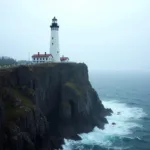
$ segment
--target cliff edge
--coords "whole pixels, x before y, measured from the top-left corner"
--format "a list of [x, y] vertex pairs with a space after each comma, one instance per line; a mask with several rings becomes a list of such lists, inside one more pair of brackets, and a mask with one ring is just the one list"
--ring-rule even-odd
[[88, 72], [87, 66], [82, 63], [48, 63], [46, 64], [41, 64], [26, 66], [19, 66], [15, 68], [0, 69], [0, 150], [43, 150], [56, 149], [60, 147], [63, 142], [63, 138], [73, 139], [77, 140], [80, 139], [77, 134], [90, 131], [96, 126], [102, 129], [104, 128], [104, 124], [107, 123], [106, 116], [111, 114], [111, 109], [105, 109], [98, 96], [96, 92], [92, 87], [89, 81]]

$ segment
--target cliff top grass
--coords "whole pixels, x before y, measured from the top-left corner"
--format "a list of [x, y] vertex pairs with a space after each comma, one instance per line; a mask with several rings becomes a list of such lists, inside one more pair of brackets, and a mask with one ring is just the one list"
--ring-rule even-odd
[[40, 63], [28, 65], [29, 66], [35, 67], [33, 66], [42, 67], [40, 66], [44, 67], [48, 66], [49, 67], [53, 67], [57, 65], [59, 63], [52, 62], [54, 63], [50, 62], [52, 63]]
[[19, 65], [11, 65], [13, 66], [9, 65], [11, 66], [0, 67], [0, 76], [9, 75], [9, 73], [10, 73], [16, 70], [17, 69], [22, 68], [26, 67], [24, 68], [29, 68], [29, 70], [33, 71], [31, 70], [38, 68], [36, 69], [40, 68], [44, 68], [43, 69], [47, 67], [52, 67], [52, 68], [56, 66], [60, 66], [62, 67], [67, 66], [67, 68], [74, 68], [75, 66], [75, 70], [77, 66], [87, 66], [83, 63], [69, 62], [65, 63], [59, 62], [48, 62], [46, 63], [41, 63], [33, 64], [29, 64], [21, 65], [23, 64]]
[[48, 62], [46, 63], [41, 63], [28, 65], [24, 65], [22, 66], [26, 66], [34, 68], [38, 67], [37, 68], [39, 67], [44, 67], [42, 68], [49, 67], [61, 66], [59, 65], [63, 66], [74, 65], [78, 63], [72, 62], [68, 63], [54, 62]]
[[32, 66], [30, 67], [39, 66], [53, 66], [51, 67], [58, 65], [62, 65], [75, 64], [83, 64], [83, 63], [69, 62], [66, 63], [62, 62], [64, 63], [60, 62], [45, 62], [47, 63], [42, 63], [28, 64], [22, 64], [16, 65], [18, 64], [12, 65], [10, 65], [0, 66], [0, 71], [3, 70], [9, 70], [13, 68], [17, 68], [21, 66], [26, 66], [27, 67]]

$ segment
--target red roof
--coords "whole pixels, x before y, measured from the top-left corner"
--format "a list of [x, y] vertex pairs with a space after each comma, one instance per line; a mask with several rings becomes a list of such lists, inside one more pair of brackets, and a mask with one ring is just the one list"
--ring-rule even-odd
[[33, 58], [38, 57], [50, 57], [48, 56], [54, 57], [50, 54], [36, 54], [32, 55]]
[[68, 59], [69, 61], [69, 58], [67, 57], [60, 57], [60, 60], [63, 61]]

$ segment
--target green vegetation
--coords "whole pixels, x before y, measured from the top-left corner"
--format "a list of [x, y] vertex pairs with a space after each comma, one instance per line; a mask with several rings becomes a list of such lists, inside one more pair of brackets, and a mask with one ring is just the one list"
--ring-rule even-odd
[[32, 63], [30, 62], [32, 61], [22, 60], [18, 60], [17, 63], [19, 65], [24, 65]]
[[33, 108], [33, 104], [32, 104], [31, 100], [26, 97], [20, 92], [18, 90], [12, 89], [12, 91], [13, 93], [16, 98], [20, 98], [22, 101], [24, 106], [28, 107], [29, 108]]
[[27, 91], [28, 95], [33, 95], [31, 96], [35, 95], [35, 93], [34, 89], [30, 88], [27, 88]]
[[[16, 119], [24, 114], [24, 113], [29, 111], [34, 108], [34, 106], [30, 100], [31, 99], [29, 99], [22, 94], [19, 90], [15, 89], [9, 89], [10, 91], [10, 96], [9, 94], [10, 99], [6, 99], [4, 102], [5, 108], [6, 118], [8, 122]], [[14, 106], [15, 101], [16, 102], [15, 100], [18, 100], [16, 99], [20, 100], [20, 105], [18, 105]], [[4, 95], [6, 93], [6, 89], [4, 89], [3, 91]]]
[[15, 59], [8, 57], [3, 57], [5, 56], [1, 57], [0, 58], [0, 66], [10, 65], [15, 64], [17, 64], [16, 60], [13, 60]]
[[68, 101], [64, 101], [60, 104], [64, 107], [63, 108], [65, 107], [66, 109], [70, 109], [71, 107]]
[[77, 86], [75, 83], [71, 82], [66, 82], [65, 85], [66, 86], [72, 89], [76, 92], [77, 95], [81, 95], [82, 94], [81, 90], [82, 92], [81, 87]]
[[43, 67], [43, 66], [47, 67], [48, 66], [53, 67], [57, 65], [59, 63], [50, 62], [46, 63], [36, 64], [38, 65]]

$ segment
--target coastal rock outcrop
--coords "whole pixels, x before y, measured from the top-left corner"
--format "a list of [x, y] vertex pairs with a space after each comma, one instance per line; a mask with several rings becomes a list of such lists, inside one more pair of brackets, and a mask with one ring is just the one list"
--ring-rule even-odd
[[59, 148], [62, 143], [64, 138], [77, 140], [81, 138], [78, 135], [79, 133], [88, 132], [92, 130], [95, 126], [97, 126], [102, 129], [107, 122], [106, 116], [112, 113], [111, 109], [105, 109], [98, 96], [96, 92], [92, 87], [89, 81], [88, 72], [87, 66], [83, 63], [49, 63], [45, 64], [41, 64], [26, 66], [19, 66], [15, 68], [0, 69], [0, 150], [44, 150], [55, 149]]

